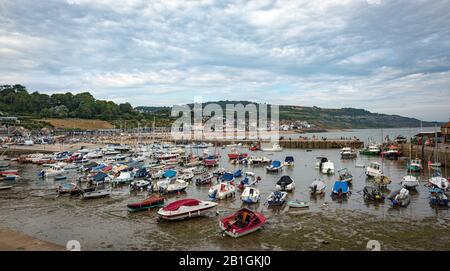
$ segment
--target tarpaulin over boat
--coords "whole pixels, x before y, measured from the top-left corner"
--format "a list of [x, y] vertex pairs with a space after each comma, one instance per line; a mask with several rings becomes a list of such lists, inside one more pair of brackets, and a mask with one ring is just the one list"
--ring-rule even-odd
[[234, 179], [234, 175], [231, 173], [230, 173], [226, 172], [228, 173], [224, 173], [222, 177], [222, 180], [228, 181], [232, 181]]
[[92, 177], [92, 180], [95, 182], [103, 182], [108, 175], [102, 172], [99, 173]]
[[94, 171], [99, 171], [106, 167], [106, 165], [102, 164], [101, 164], [97, 166], [92, 168], [91, 170]]
[[347, 193], [349, 190], [348, 183], [344, 181], [336, 181], [333, 187], [333, 192], [335, 193], [339, 193], [339, 192], [343, 193]]
[[281, 162], [277, 160], [276, 160], [271, 163], [272, 167], [280, 167], [281, 166]]
[[171, 203], [164, 207], [163, 210], [166, 211], [174, 211], [178, 210], [181, 206], [194, 206], [199, 205], [200, 201], [196, 199], [183, 199]]
[[163, 177], [167, 178], [171, 178], [175, 177], [177, 172], [173, 170], [166, 170], [168, 171], [164, 172]]
[[294, 162], [294, 157], [290, 156], [288, 156], [285, 158], [285, 162]]
[[284, 175], [286, 176], [282, 176], [277, 183], [277, 185], [284, 186], [291, 184], [293, 181], [290, 176]]

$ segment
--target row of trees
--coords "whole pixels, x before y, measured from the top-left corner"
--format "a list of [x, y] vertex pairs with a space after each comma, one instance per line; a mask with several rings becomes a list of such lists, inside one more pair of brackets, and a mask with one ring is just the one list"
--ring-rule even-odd
[[26, 115], [30, 115], [42, 117], [55, 117], [60, 118], [71, 117], [91, 119], [93, 118], [106, 120], [123, 119], [135, 119], [147, 117], [136, 111], [129, 103], [122, 103], [118, 105], [111, 101], [97, 100], [88, 92], [79, 93], [75, 95], [69, 92], [62, 94], [55, 94], [49, 95], [36, 92], [29, 93], [24, 85], [0, 85], [0, 111], [7, 112], [13, 114]]

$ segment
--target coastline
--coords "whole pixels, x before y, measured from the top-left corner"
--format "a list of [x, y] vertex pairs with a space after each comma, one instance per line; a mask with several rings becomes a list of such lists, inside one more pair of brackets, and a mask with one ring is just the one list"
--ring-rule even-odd
[[64, 247], [50, 242], [35, 238], [17, 231], [11, 230], [0, 226], [0, 251], [62, 251], [66, 249]]

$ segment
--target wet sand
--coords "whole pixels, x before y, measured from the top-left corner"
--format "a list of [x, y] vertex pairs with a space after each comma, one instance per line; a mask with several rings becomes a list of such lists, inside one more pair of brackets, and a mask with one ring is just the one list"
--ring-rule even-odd
[[12, 230], [0, 227], [0, 251], [58, 251], [65, 250], [65, 248], [59, 245], [38, 239]]

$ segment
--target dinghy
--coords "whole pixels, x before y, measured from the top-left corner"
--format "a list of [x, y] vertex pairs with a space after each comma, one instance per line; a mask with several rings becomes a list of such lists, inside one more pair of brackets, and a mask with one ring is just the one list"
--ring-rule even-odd
[[331, 197], [334, 198], [347, 198], [350, 196], [351, 192], [349, 188], [348, 183], [344, 181], [336, 181], [333, 187]]
[[231, 197], [233, 197], [235, 194], [236, 189], [234, 185], [229, 182], [223, 182], [211, 187], [208, 192], [208, 196], [212, 199], [223, 199]]
[[203, 201], [195, 199], [183, 199], [171, 203], [166, 206], [158, 211], [157, 216], [158, 221], [166, 221], [179, 220], [196, 217], [204, 215], [211, 210], [217, 206], [217, 203], [209, 201]]
[[276, 190], [283, 191], [291, 191], [295, 189], [295, 183], [293, 179], [289, 176], [286, 175], [282, 176], [276, 184]]
[[343, 168], [339, 170], [338, 169], [339, 179], [339, 180], [349, 182], [347, 183], [351, 183], [353, 179], [353, 177], [351, 173], [349, 172], [347, 168]]
[[419, 182], [416, 177], [411, 175], [408, 175], [403, 177], [401, 182], [399, 183], [403, 186], [402, 187], [410, 190], [412, 189], [416, 189], [416, 188], [419, 184]]
[[95, 190], [91, 192], [86, 192], [81, 194], [83, 199], [92, 199], [97, 198], [106, 197], [111, 195], [111, 189], [101, 189], [99, 190]]
[[309, 203], [307, 202], [296, 200], [292, 200], [294, 201], [288, 201], [287, 205], [292, 208], [309, 208]]
[[282, 169], [283, 166], [282, 165], [280, 161], [278, 160], [274, 160], [276, 161], [273, 161], [270, 165], [266, 167], [266, 171], [269, 172], [277, 172]]
[[241, 237], [248, 234], [260, 229], [266, 223], [266, 218], [263, 214], [244, 208], [236, 212], [219, 220], [219, 226], [223, 233], [235, 238]]
[[253, 186], [255, 185], [259, 182], [260, 178], [260, 177], [256, 178], [256, 180], [253, 172], [247, 172], [243, 175], [245, 175], [245, 178], [239, 182], [241, 183], [238, 184], [238, 188], [242, 190], [246, 187], [249, 186]]
[[388, 198], [391, 202], [394, 207], [398, 206], [403, 207], [405, 207], [409, 205], [410, 201], [410, 195], [408, 190], [404, 188], [402, 188], [402, 189], [394, 191], [388, 196]]
[[363, 196], [365, 200], [372, 201], [384, 201], [385, 197], [381, 192], [379, 188], [377, 187], [369, 186], [365, 186], [363, 190]]
[[270, 206], [280, 206], [285, 204], [288, 193], [283, 191], [275, 191], [271, 193], [267, 199], [267, 204]]
[[159, 196], [153, 196], [155, 197], [151, 197], [143, 201], [135, 203], [127, 204], [127, 207], [130, 212], [135, 212], [150, 209], [154, 208], [158, 208], [164, 206], [164, 198]]
[[315, 179], [317, 180], [313, 181], [309, 187], [309, 191], [311, 195], [319, 195], [324, 193], [326, 188], [326, 184], [323, 181]]
[[253, 187], [248, 186], [248, 187], [245, 188], [241, 195], [241, 200], [245, 203], [250, 204], [257, 203], [260, 199], [260, 193], [258, 189]]

